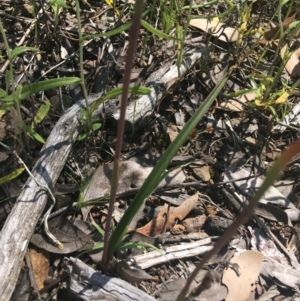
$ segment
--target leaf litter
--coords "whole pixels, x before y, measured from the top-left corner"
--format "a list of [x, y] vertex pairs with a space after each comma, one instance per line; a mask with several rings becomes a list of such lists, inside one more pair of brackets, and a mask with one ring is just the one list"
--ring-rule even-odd
[[[158, 86], [159, 106], [147, 120], [144, 128], [132, 123], [125, 131], [121, 172], [114, 222], [119, 221], [131, 200], [159, 158], [215, 84], [219, 82], [229, 68], [236, 68], [222, 96], [219, 96], [210, 112], [193, 131], [178, 155], [194, 163], [184, 167], [179, 163], [161, 184], [160, 189], [169, 186], [169, 191], [160, 190], [153, 193], [130, 226], [129, 242], [145, 243], [137, 255], [132, 248], [127, 252], [121, 250], [117, 255], [119, 271], [111, 270], [130, 283], [135, 283], [148, 292], [148, 296], [160, 296], [160, 300], [175, 300], [199, 257], [211, 248], [216, 237], [227, 228], [238, 213], [238, 203], [246, 202], [262, 183], [263, 175], [235, 183], [234, 190], [225, 195], [223, 184], [211, 187], [217, 183], [253, 176], [249, 171], [255, 170], [256, 174], [269, 168], [275, 158], [298, 133], [299, 123], [292, 123], [297, 117], [298, 89], [291, 90], [278, 84], [271, 98], [267, 101], [263, 97], [271, 81], [268, 71], [271, 63], [277, 72], [272, 50], [281, 45], [279, 55], [287, 72], [280, 75], [281, 83], [291, 86], [299, 76], [299, 49], [297, 42], [299, 32], [294, 34], [291, 43], [284, 45], [279, 43], [279, 25], [264, 31], [262, 39], [257, 37], [262, 25], [269, 28], [271, 16], [266, 16], [259, 3], [240, 8], [241, 18], [236, 13], [227, 18], [215, 17], [190, 20], [191, 30], [186, 38], [186, 52], [201, 48], [204, 54], [181, 80], [175, 73], [165, 86]], [[286, 248], [289, 256], [263, 232], [255, 220], [248, 221], [248, 227], [242, 227], [222, 254], [212, 260], [193, 283], [189, 296], [195, 300], [269, 300], [277, 297], [296, 298], [299, 291], [298, 249], [299, 245], [299, 190], [297, 181], [298, 167], [297, 157], [289, 170], [282, 175], [282, 186], [289, 186], [285, 193], [275, 184], [265, 196], [255, 212]], [[75, 145], [67, 164], [59, 178], [60, 185], [66, 186], [77, 181], [84, 202], [102, 200], [78, 212], [71, 205], [79, 198], [76, 190], [63, 193], [70, 198], [63, 206], [65, 216], [49, 220], [51, 230], [65, 245], [63, 252], [51, 244], [41, 230], [36, 230], [30, 243], [43, 249], [46, 254], [43, 258], [31, 251], [33, 269], [39, 290], [43, 288], [50, 263], [57, 261], [59, 254], [77, 254], [91, 250], [94, 245], [103, 241], [92, 225], [94, 220], [104, 228], [107, 209], [104, 203], [110, 192], [111, 165], [115, 134], [115, 123], [101, 111], [101, 129], [97, 128], [95, 136]], [[14, 80], [24, 86], [40, 77], [73, 76], [78, 70], [76, 35], [78, 23], [72, 7], [60, 11], [59, 38], [54, 40], [52, 33], [46, 30], [52, 26], [49, 17], [39, 28], [43, 38], [38, 54], [20, 53], [14, 63]], [[121, 31], [117, 37], [112, 36], [108, 39], [97, 38], [85, 44], [84, 71], [90, 92], [105, 93], [121, 85], [128, 39], [127, 31]], [[83, 96], [80, 86], [74, 84], [65, 89], [55, 89], [34, 95], [34, 99], [22, 101], [22, 117], [27, 127], [33, 128], [45, 140], [62, 113]], [[172, 64], [176, 53], [173, 42], [166, 42], [143, 29], [142, 37], [151, 39], [150, 45], [141, 43], [131, 76], [135, 84], [157, 81], [170, 70], [162, 67]], [[26, 163], [32, 167], [41, 147], [31, 136], [25, 152], [16, 142], [21, 132], [16, 109], [12, 106], [0, 119], [0, 138], [27, 159]], [[13, 49], [20, 42], [26, 27], [33, 19], [32, 6], [24, 3], [14, 8], [5, 0], [1, 5], [1, 17]], [[83, 34], [97, 34], [112, 30], [114, 25], [113, 9], [87, 1], [82, 12]], [[20, 181], [22, 186], [27, 176], [19, 173], [17, 179], [11, 180], [12, 171], [19, 168], [10, 153], [0, 148], [1, 177], [11, 182], [2, 184], [4, 208], [11, 206], [21, 188], [14, 188], [14, 182]], [[299, 9], [284, 14], [283, 29], [292, 31], [297, 29]], [[90, 264], [101, 262], [101, 251], [96, 250], [92, 256], [91, 252], [83, 253], [82, 258]], [[211, 10], [204, 7], [193, 11], [193, 17], [211, 17]], [[16, 288], [16, 295], [25, 287], [30, 287], [23, 271], [20, 275], [20, 286]], [[245, 236], [251, 243], [250, 247], [236, 246], [233, 241]], [[224, 12], [223, 3], [214, 5], [214, 11]], [[1, 97], [6, 94], [5, 80], [1, 80]], [[266, 50], [266, 56], [261, 55], [258, 43]], [[275, 13], [273, 4], [267, 4], [270, 12]], [[63, 273], [64, 266], [58, 263], [58, 272]], [[1, 56], [1, 73], [6, 70]], [[226, 123], [225, 110], [232, 128]], [[94, 151], [94, 145], [101, 145], [101, 149]], [[150, 147], [143, 149], [141, 141]], [[198, 184], [183, 186], [185, 182]], [[285, 125], [276, 124], [280, 119]], [[87, 186], [82, 187], [84, 177]], [[81, 125], [84, 134], [84, 119]]]

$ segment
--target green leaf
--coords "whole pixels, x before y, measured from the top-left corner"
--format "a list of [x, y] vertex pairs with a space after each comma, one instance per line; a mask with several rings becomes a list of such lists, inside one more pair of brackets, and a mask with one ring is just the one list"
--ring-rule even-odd
[[135, 241], [128, 241], [126, 242], [121, 242], [117, 250], [120, 251], [128, 249], [141, 249], [145, 250], [146, 248], [150, 248], [155, 250], [159, 252], [163, 255], [165, 254], [162, 250], [151, 244], [143, 242]]
[[81, 79], [77, 77], [67, 77], [63, 78], [57, 78], [43, 81], [31, 84], [31, 85], [24, 86], [22, 91], [21, 98], [22, 99], [24, 99], [35, 93], [42, 91], [59, 87], [63, 86], [67, 86], [73, 84], [82, 82], [81, 81]]
[[[93, 113], [98, 107], [101, 104], [105, 101], [109, 99], [115, 98], [122, 94], [122, 87], [118, 87], [120, 88], [116, 88], [106, 94], [105, 95], [94, 102], [90, 109], [91, 113]], [[143, 86], [132, 86], [130, 87], [129, 88], [129, 93], [133, 94], [142, 95], [148, 95], [151, 91], [151, 89]]]
[[[78, 141], [80, 142], [86, 139], [87, 139], [88, 136], [86, 132], [82, 133], [80, 133], [77, 138]], [[101, 128], [102, 124], [97, 122], [98, 123], [94, 123], [92, 124], [93, 130], [94, 132]], [[86, 123], [86, 120], [83, 120], [80, 122], [85, 123]], [[82, 122], [83, 121], [85, 122]]]
[[37, 52], [38, 50], [37, 48], [31, 47], [21, 46], [19, 47], [18, 47], [11, 51], [9, 59], [12, 61], [12, 60], [20, 54], [24, 52], [29, 51]]
[[0, 87], [0, 101], [1, 99], [2, 98], [6, 96], [6, 92], [2, 89]]
[[100, 129], [102, 125], [101, 123], [93, 123], [92, 128], [93, 126], [93, 131], [96, 131]]
[[45, 103], [41, 105], [36, 115], [35, 115], [33, 123], [35, 124], [35, 125], [40, 123], [46, 116], [48, 112], [50, 109], [51, 105], [50, 101], [46, 101]]
[[59, 87], [66, 86], [77, 83], [81, 83], [81, 79], [77, 77], [61, 77], [63, 78], [59, 78], [51, 79], [39, 82], [24, 86], [21, 93], [20, 98], [22, 100], [27, 98], [31, 95], [39, 92], [42, 91]]
[[11, 72], [8, 71], [10, 70], [6, 70], [5, 75], [5, 79], [6, 87], [9, 87], [11, 79]]
[[298, 20], [293, 22], [289, 25], [289, 29], [291, 29], [297, 26], [298, 26], [298, 25], [300, 22], [300, 20]]
[[7, 102], [1, 106], [0, 109], [1, 110], [7, 111], [9, 109], [14, 105], [14, 102]]
[[161, 181], [161, 176], [165, 171], [169, 163], [183, 143], [188, 139], [190, 133], [197, 125], [221, 91], [228, 79], [230, 73], [228, 73], [213, 90], [191, 118], [185, 125], [182, 130], [159, 160], [139, 190], [134, 199], [128, 207], [116, 228], [113, 232], [109, 240], [108, 247], [108, 258], [111, 258], [115, 250], [119, 245], [123, 237], [126, 233], [129, 224], [137, 213], [147, 197], [154, 191]]
[[81, 142], [82, 141], [86, 139], [87, 139], [87, 133], [80, 133], [77, 138], [77, 141]]
[[68, 8], [68, 6], [67, 6], [65, 1], [63, 0], [50, 0], [50, 5], [53, 6], [59, 6], [64, 8]]
[[19, 106], [20, 104], [20, 97], [22, 89], [22, 84], [19, 84], [16, 88], [15, 92], [14, 93], [14, 101], [18, 103]]
[[105, 248], [104, 247], [104, 243], [102, 242], [95, 244], [92, 249], [93, 250], [97, 250]]
[[14, 179], [20, 175], [24, 170], [23, 166], [22, 168], [20, 168], [16, 170], [5, 176], [1, 177], [0, 178], [0, 185], [10, 181]]
[[225, 96], [229, 98], [230, 97], [235, 97], [247, 94], [252, 92], [256, 92], [257, 90], [257, 88], [253, 89], [241, 90], [234, 92], [230, 93], [226, 93]]
[[170, 36], [161, 31], [158, 30], [148, 23], [146, 21], [142, 20], [141, 21], [141, 25], [147, 30], [153, 34], [159, 37], [167, 40], [171, 39], [173, 40], [177, 40], [177, 38]]
[[32, 137], [39, 142], [43, 144], [45, 144], [45, 142], [43, 138], [30, 127], [29, 127], [23, 123], [22, 126], [23, 129]]
[[92, 224], [96, 229], [100, 235], [104, 237], [104, 231], [97, 223], [93, 222], [92, 223]]

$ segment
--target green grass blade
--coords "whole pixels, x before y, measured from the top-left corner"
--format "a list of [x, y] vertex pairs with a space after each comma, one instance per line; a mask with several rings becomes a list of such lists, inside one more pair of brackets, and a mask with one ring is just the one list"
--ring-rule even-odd
[[[102, 97], [95, 101], [93, 105], [91, 107], [91, 113], [95, 111], [96, 108], [105, 101], [109, 99], [115, 98], [121, 95], [122, 93], [122, 87], [120, 87], [112, 90], [107, 93]], [[129, 87], [129, 93], [133, 94], [142, 95], [148, 95], [151, 91], [152, 90], [148, 88], [143, 86], [133, 86]]]
[[117, 28], [107, 32], [101, 34], [87, 35], [83, 37], [82, 36], [82, 40], [87, 40], [96, 38], [100, 38], [113, 36], [129, 29], [131, 25], [131, 22], [129, 22]]
[[[20, 94], [20, 98], [18, 99], [22, 100], [27, 98], [33, 94], [42, 91], [49, 89], [55, 88], [81, 82], [81, 79], [77, 77], [67, 77], [65, 78], [59, 78], [47, 80], [39, 82], [24, 86]], [[6, 102], [12, 102], [14, 99], [13, 95], [8, 95], [0, 99], [3, 101]]]
[[142, 20], [141, 21], [141, 26], [142, 26], [147, 30], [153, 34], [159, 37], [167, 40], [171, 39], [173, 40], [177, 40], [177, 38], [171, 36], [166, 34], [163, 32], [156, 29], [148, 23], [146, 21]]
[[101, 236], [103, 237], [104, 235], [104, 231], [96, 222], [92, 222], [92, 224], [96, 229]]
[[144, 201], [156, 188], [160, 184], [161, 176], [164, 172], [172, 158], [174, 157], [178, 150], [188, 137], [190, 132], [194, 129], [207, 111], [224, 86], [230, 74], [227, 74], [213, 90], [207, 98], [190, 119], [183, 128], [182, 130], [160, 159], [136, 195], [134, 199], [120, 221], [109, 240], [108, 251], [109, 256], [111, 257], [115, 250], [119, 246], [120, 242], [127, 231], [128, 225], [137, 213]]
[[11, 51], [9, 59], [12, 61], [12, 60], [20, 54], [24, 52], [29, 51], [37, 52], [39, 50], [36, 48], [32, 47], [20, 46], [22, 47], [18, 47]]
[[102, 242], [98, 242], [100, 243], [96, 243], [93, 247], [92, 250], [102, 250], [104, 247], [104, 243]]
[[81, 82], [81, 79], [77, 77], [61, 77], [63, 78], [59, 78], [51, 79], [39, 82], [24, 86], [21, 93], [20, 98], [21, 100], [27, 98], [31, 95], [38, 92], [46, 90], [63, 86], [65, 86]]
[[51, 105], [50, 101], [46, 101], [45, 103], [41, 105], [36, 115], [35, 115], [33, 123], [36, 125], [42, 122], [43, 120], [47, 115], [50, 109]]
[[28, 126], [23, 123], [21, 126], [29, 135], [39, 142], [43, 144], [45, 144], [45, 140], [36, 132], [32, 128]]

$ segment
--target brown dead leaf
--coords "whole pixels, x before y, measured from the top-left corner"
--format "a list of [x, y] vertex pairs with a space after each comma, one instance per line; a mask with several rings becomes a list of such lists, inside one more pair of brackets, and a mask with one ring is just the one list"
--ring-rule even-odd
[[44, 284], [48, 277], [49, 269], [49, 253], [46, 251], [36, 247], [29, 249], [29, 254], [33, 270], [34, 275], [37, 285], [38, 289], [40, 290], [44, 288]]
[[[260, 40], [260, 43], [264, 45], [269, 41], [273, 39], [274, 40], [278, 39], [279, 37], [280, 31], [279, 26], [277, 26], [264, 33], [264, 37]], [[300, 11], [300, 9], [298, 9], [293, 15], [285, 19], [283, 23], [283, 30], [286, 30], [289, 26], [295, 19], [297, 15]]]
[[[239, 112], [244, 110], [244, 106], [240, 103], [232, 99], [229, 99], [221, 103], [219, 107], [224, 110], [230, 111]], [[248, 93], [235, 97], [241, 102], [246, 103], [252, 101], [254, 101], [256, 96], [256, 92], [248, 92]]]
[[201, 230], [206, 220], [206, 216], [205, 214], [194, 217], [185, 219], [182, 223], [182, 224], [184, 227], [186, 232], [190, 233], [191, 232], [197, 232]]
[[169, 127], [167, 133], [168, 131], [169, 138], [172, 143], [178, 135], [177, 128], [176, 126], [171, 126], [173, 127]]
[[239, 34], [238, 30], [235, 28], [229, 27], [224, 24], [220, 22], [216, 23], [211, 20], [207, 19], [191, 19], [189, 24], [204, 31], [211, 34], [219, 39], [225, 42], [234, 42], [238, 40]]
[[[117, 194], [121, 194], [137, 188], [141, 187], [145, 180], [153, 169], [153, 167], [145, 167], [138, 163], [133, 161], [121, 161], [120, 164], [120, 173], [119, 178], [118, 189]], [[101, 198], [106, 196], [110, 194], [111, 180], [112, 173], [113, 169], [113, 163], [109, 163], [98, 167], [96, 171], [90, 176], [87, 182], [87, 185], [83, 194], [84, 196], [84, 201], [89, 201]], [[161, 182], [158, 187], [168, 185], [185, 182], [185, 175], [183, 171], [179, 169], [171, 171]]]
[[170, 230], [171, 234], [175, 235], [179, 235], [183, 233], [185, 231], [185, 227], [184, 226], [180, 224], [177, 224], [173, 226]]
[[[299, 48], [293, 52], [291, 56], [288, 60], [285, 66], [285, 68], [292, 77], [299, 77], [300, 75], [300, 48]], [[284, 58], [287, 46], [286, 44], [280, 51], [281, 58]]]
[[[174, 207], [168, 208], [167, 204], [164, 205], [161, 210], [155, 218], [144, 226], [135, 230], [135, 231], [148, 236], [155, 236], [162, 233], [162, 232], [166, 224], [166, 230], [172, 228], [176, 219], [183, 220], [190, 212], [196, 205], [198, 198], [198, 193], [187, 199], [178, 207]], [[167, 216], [168, 220], [166, 221]]]
[[234, 264], [238, 264], [240, 273], [239, 277], [234, 270], [230, 268], [224, 271], [223, 276], [222, 282], [227, 286], [228, 290], [228, 294], [225, 300], [228, 301], [235, 301], [237, 300], [242, 301], [247, 301], [252, 290], [253, 286], [259, 275], [264, 256], [261, 252], [250, 250], [242, 253], [238, 256], [234, 256], [229, 263]]

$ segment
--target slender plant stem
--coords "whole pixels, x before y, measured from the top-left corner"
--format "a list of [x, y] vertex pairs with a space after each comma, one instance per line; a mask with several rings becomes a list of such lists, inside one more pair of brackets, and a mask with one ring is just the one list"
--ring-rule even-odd
[[84, 71], [83, 68], [83, 46], [84, 40], [82, 37], [82, 32], [80, 15], [80, 11], [79, 0], [77, 0], [75, 1], [76, 5], [76, 14], [78, 26], [79, 46], [79, 51], [80, 67], [80, 71], [81, 85], [85, 101], [86, 105], [87, 112], [88, 132], [92, 131], [92, 125], [91, 114], [89, 108], [87, 93], [85, 85]]
[[104, 248], [103, 253], [102, 262], [104, 269], [106, 268], [110, 259], [108, 255], [108, 243], [112, 217], [114, 208], [114, 204], [117, 191], [119, 175], [119, 164], [124, 131], [125, 119], [127, 104], [130, 81], [130, 77], [132, 69], [133, 62], [137, 47], [137, 40], [139, 35], [140, 29], [140, 23], [142, 14], [143, 6], [143, 0], [136, 0], [135, 7], [132, 24], [130, 30], [130, 36], [129, 45], [126, 58], [123, 85], [121, 100], [120, 115], [118, 124], [117, 139], [114, 161], [114, 167], [112, 177], [112, 182], [111, 189], [109, 206], [106, 220], [104, 240]]
[[[17, 95], [16, 94], [16, 90], [13, 78], [13, 66], [11, 56], [11, 52], [2, 23], [1, 17], [0, 19], [0, 32], [3, 38], [4, 43], [6, 48], [6, 52], [8, 57], [9, 63], [9, 71], [8, 69], [9, 74], [8, 78], [9, 78], [10, 83], [6, 82], [6, 92], [8, 95], [9, 84], [10, 84], [14, 102], [15, 108], [16, 106], [17, 113], [19, 120], [19, 127], [20, 125], [20, 128], [23, 123], [20, 107], [20, 101], [17, 97], [19, 96]], [[22, 147], [23, 145], [23, 144], [21, 136], [22, 134], [22, 129], [20, 132], [20, 143]]]

